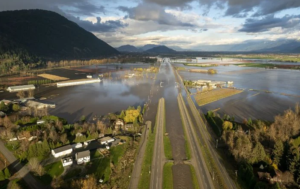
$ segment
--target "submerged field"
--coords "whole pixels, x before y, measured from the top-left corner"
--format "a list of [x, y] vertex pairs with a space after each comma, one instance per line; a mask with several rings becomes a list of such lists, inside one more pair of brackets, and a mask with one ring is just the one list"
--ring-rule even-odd
[[219, 89], [217, 89], [205, 92], [197, 93], [194, 98], [199, 106], [201, 106], [217, 101], [227, 97], [232, 96], [239, 93], [244, 92], [241, 90], [233, 89], [221, 88]]

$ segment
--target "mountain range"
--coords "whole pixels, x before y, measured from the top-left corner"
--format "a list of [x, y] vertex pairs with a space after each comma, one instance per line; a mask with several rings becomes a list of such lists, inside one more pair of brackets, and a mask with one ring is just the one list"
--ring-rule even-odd
[[[279, 39], [274, 41], [268, 40], [248, 40], [241, 43], [221, 45], [199, 45], [189, 49], [184, 49], [180, 47], [176, 46], [170, 46], [166, 48], [168, 48], [172, 50], [175, 50], [179, 52], [182, 51], [218, 51], [231, 52], [229, 51], [236, 52], [255, 52], [278, 53], [300, 53], [300, 41], [296, 40], [284, 39]], [[149, 49], [160, 46], [158, 45], [149, 44], [142, 47], [135, 47], [131, 45], [127, 45], [116, 48], [121, 52], [147, 52]], [[134, 47], [134, 50], [129, 50], [131, 49], [126, 46]]]
[[16, 11], [8, 11], [0, 12], [0, 55], [16, 56], [24, 61], [30, 62], [31, 57], [38, 57], [44, 59], [88, 59], [104, 57], [118, 54], [119, 52], [103, 41], [96, 37], [96, 36], [80, 27], [75, 23], [69, 20], [57, 13], [44, 10], [20, 10]]
[[159, 54], [164, 53], [173, 53], [177, 52], [173, 49], [163, 45], [148, 44], [141, 47], [137, 47], [130, 45], [124, 45], [117, 48], [116, 49], [121, 52], [136, 52], [153, 53]]

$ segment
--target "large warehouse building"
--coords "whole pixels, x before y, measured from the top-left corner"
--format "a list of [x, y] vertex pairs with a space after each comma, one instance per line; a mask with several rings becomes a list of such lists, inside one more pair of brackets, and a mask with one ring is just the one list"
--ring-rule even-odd
[[102, 81], [98, 78], [96, 79], [84, 79], [72, 80], [60, 82], [57, 83], [57, 87], [62, 87], [75, 85], [79, 85], [92, 83], [96, 83]]
[[33, 90], [35, 89], [35, 86], [33, 85], [24, 85], [20, 86], [11, 86], [7, 88], [7, 91], [12, 92], [22, 91]]

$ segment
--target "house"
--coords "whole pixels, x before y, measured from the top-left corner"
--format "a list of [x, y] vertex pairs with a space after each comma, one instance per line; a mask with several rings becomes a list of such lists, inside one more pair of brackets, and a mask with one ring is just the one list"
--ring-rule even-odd
[[92, 77], [92, 75], [87, 75], [87, 78], [91, 79]]
[[0, 117], [5, 117], [6, 115], [4, 112], [0, 111]]
[[100, 139], [100, 142], [103, 146], [103, 144], [107, 144], [112, 142], [115, 140], [113, 138], [109, 137], [105, 137]]
[[7, 88], [7, 91], [12, 92], [22, 91], [33, 90], [35, 89], [35, 86], [33, 85], [24, 85], [20, 86], [11, 86]]
[[83, 147], [82, 143], [75, 143], [77, 144], [72, 144], [73, 149], [80, 148], [81, 148]]
[[124, 121], [121, 119], [117, 119], [114, 124], [114, 128], [118, 130], [119, 129], [124, 127]]
[[128, 130], [132, 128], [133, 128], [133, 124], [125, 124], [124, 128], [126, 129], [124, 130]]
[[86, 151], [84, 151], [76, 153], [75, 156], [77, 163], [78, 164], [86, 163], [90, 161], [90, 151], [88, 150]]
[[73, 164], [73, 159], [70, 157], [65, 158], [61, 159], [61, 160], [63, 167], [65, 167]]
[[45, 120], [38, 120], [37, 123], [37, 125], [40, 125], [45, 123]]
[[65, 146], [64, 146], [54, 149], [51, 150], [52, 155], [56, 158], [67, 155], [71, 154], [73, 151], [73, 149], [71, 145], [67, 145]]

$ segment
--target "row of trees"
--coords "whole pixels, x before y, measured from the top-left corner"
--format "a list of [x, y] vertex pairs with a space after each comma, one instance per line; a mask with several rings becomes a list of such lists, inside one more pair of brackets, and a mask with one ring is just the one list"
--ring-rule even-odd
[[300, 135], [300, 109], [297, 104], [295, 111], [289, 110], [285, 111], [283, 115], [276, 116], [274, 123], [269, 125], [261, 121], [255, 121], [249, 120], [244, 121], [244, 128], [249, 127], [246, 131], [240, 126], [233, 126], [237, 124], [229, 120], [223, 121], [223, 129], [222, 138], [235, 160], [240, 163], [244, 162], [250, 166], [263, 162], [269, 166], [269, 170], [272, 170], [274, 175], [276, 170], [280, 170], [284, 176], [280, 179], [286, 184], [294, 184], [295, 182], [300, 185], [300, 155], [299, 150], [300, 138], [296, 138]]

